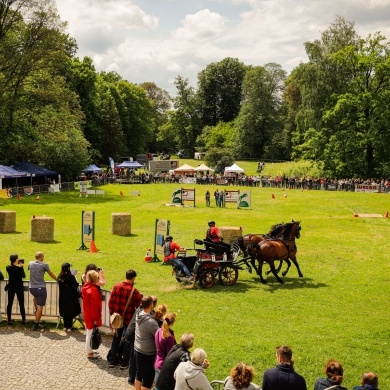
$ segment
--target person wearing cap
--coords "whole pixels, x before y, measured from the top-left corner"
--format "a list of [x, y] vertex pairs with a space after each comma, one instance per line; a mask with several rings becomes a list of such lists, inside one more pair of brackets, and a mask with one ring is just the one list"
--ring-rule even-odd
[[37, 252], [35, 256], [35, 261], [30, 261], [28, 267], [30, 274], [30, 282], [29, 289], [34, 298], [33, 301], [35, 309], [35, 322], [32, 330], [42, 330], [45, 326], [40, 324], [40, 320], [42, 315], [43, 307], [45, 306], [47, 297], [46, 282], [45, 284], [44, 276], [45, 272], [49, 274], [52, 279], [57, 280], [56, 276], [50, 269], [49, 265], [43, 261], [44, 259], [44, 252]]
[[80, 295], [79, 290], [79, 284], [77, 281], [75, 276], [70, 269], [72, 265], [66, 262], [62, 264], [60, 273], [57, 279], [59, 286], [59, 315], [63, 318], [65, 331], [71, 331], [73, 323], [73, 319], [81, 313], [81, 309], [79, 299]]
[[165, 242], [163, 247], [164, 249], [164, 260], [163, 258], [164, 263], [169, 264], [178, 268], [181, 269], [187, 278], [191, 278], [191, 274], [187, 267], [183, 263], [180, 259], [177, 258], [175, 253], [178, 251], [184, 251], [184, 248], [182, 247], [178, 244], [174, 242], [173, 241], [173, 237], [169, 235], [169, 236], [166, 237]]
[[230, 245], [223, 242], [223, 238], [222, 234], [219, 230], [215, 225], [215, 221], [211, 220], [207, 223], [209, 227], [206, 233], [206, 240], [212, 241], [220, 246], [224, 252], [226, 252], [228, 258], [230, 255]]

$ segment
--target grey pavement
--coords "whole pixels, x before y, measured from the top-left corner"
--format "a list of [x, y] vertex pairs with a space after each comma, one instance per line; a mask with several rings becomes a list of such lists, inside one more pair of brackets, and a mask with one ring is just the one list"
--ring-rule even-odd
[[126, 389], [133, 390], [134, 388], [127, 383], [128, 370], [120, 370], [119, 367], [109, 369], [106, 356], [111, 344], [112, 338], [108, 335], [102, 335], [103, 342], [99, 349], [100, 354], [102, 358], [94, 360], [87, 359], [85, 351], [85, 337], [82, 330], [78, 330], [68, 333], [62, 330], [54, 329], [46, 329], [42, 331], [33, 331], [31, 321], [22, 328], [21, 324], [11, 326], [3, 321], [0, 325], [0, 390], [22, 390], [59, 389], [63, 390], [72, 389], [86, 390], [93, 389], [103, 390], [116, 389]]

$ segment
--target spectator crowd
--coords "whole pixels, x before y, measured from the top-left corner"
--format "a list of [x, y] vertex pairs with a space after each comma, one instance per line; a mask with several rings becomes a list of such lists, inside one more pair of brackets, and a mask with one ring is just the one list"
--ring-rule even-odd
[[[180, 336], [178, 343], [173, 327], [176, 321], [176, 314], [169, 311], [167, 304], [159, 304], [156, 296], [143, 296], [135, 286], [137, 271], [130, 269], [126, 272], [124, 280], [114, 285], [108, 303], [109, 312], [112, 317], [120, 315], [122, 322], [115, 327], [110, 350], [106, 358], [110, 369], [128, 370], [128, 384], [135, 386], [136, 390], [209, 390], [213, 388], [204, 372], [210, 365], [205, 349], [197, 348], [190, 352], [194, 344], [194, 334], [187, 332]], [[42, 310], [46, 303], [47, 294], [44, 278], [45, 272], [59, 283], [59, 306], [60, 314], [63, 318], [65, 331], [71, 332], [74, 318], [82, 312], [85, 325], [85, 357], [90, 360], [101, 359], [98, 348], [93, 348], [91, 341], [94, 330], [102, 327], [102, 298], [100, 289], [105, 283], [104, 271], [93, 264], [88, 264], [81, 278], [82, 284], [81, 291], [70, 263], [63, 263], [58, 278], [51, 270], [42, 252], [37, 252], [34, 261], [29, 262], [30, 278], [29, 290], [34, 299], [35, 313], [34, 330], [41, 330], [45, 327], [40, 322]], [[256, 390], [307, 390], [306, 379], [296, 371], [292, 349], [287, 344], [276, 348], [276, 366], [265, 371], [262, 377], [261, 385], [254, 383], [255, 373], [254, 368], [242, 362], [237, 363], [231, 370], [230, 375], [220, 382], [225, 390], [247, 389]], [[7, 318], [9, 325], [13, 325], [11, 310], [15, 296], [19, 302], [22, 323], [26, 323], [23, 295], [24, 261], [13, 253], [10, 257], [10, 264], [6, 268], [8, 279], [6, 290], [8, 294]], [[324, 377], [316, 380], [314, 390], [346, 389], [342, 384], [344, 377], [344, 369], [339, 361], [332, 359], [325, 364]], [[352, 390], [378, 390], [378, 376], [373, 372], [366, 372], [362, 375], [361, 383]]]

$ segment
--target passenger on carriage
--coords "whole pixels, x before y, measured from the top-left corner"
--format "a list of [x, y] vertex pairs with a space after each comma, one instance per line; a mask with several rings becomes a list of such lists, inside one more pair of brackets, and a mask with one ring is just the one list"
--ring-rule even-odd
[[[206, 245], [207, 250], [213, 251], [215, 249], [219, 250], [221, 254], [222, 253], [226, 253], [228, 259], [230, 256], [230, 245], [223, 242], [223, 238], [222, 234], [219, 230], [215, 225], [215, 221], [212, 220], [207, 223], [209, 227], [206, 233], [205, 245]], [[217, 245], [212, 246], [208, 245], [207, 242], [212, 242]]]
[[186, 276], [189, 280], [192, 279], [190, 272], [183, 262], [180, 259], [176, 258], [175, 252], [180, 251], [184, 251], [184, 248], [183, 248], [179, 245], [177, 243], [173, 242], [173, 237], [171, 236], [167, 236], [163, 247], [164, 249], [164, 263], [169, 264], [173, 266], [175, 266], [182, 270]]

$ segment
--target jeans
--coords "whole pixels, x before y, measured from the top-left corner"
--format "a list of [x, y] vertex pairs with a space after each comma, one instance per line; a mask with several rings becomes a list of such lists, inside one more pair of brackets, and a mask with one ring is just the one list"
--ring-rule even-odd
[[182, 262], [182, 261], [176, 258], [172, 258], [168, 260], [167, 263], [172, 265], [182, 270], [186, 276], [191, 276], [191, 275], [188, 269]]
[[110, 356], [110, 363], [113, 364], [117, 364], [118, 360], [122, 360], [122, 356], [118, 356], [120, 343], [123, 333], [126, 329], [126, 327], [118, 329], [117, 329], [113, 336], [111, 347]]

